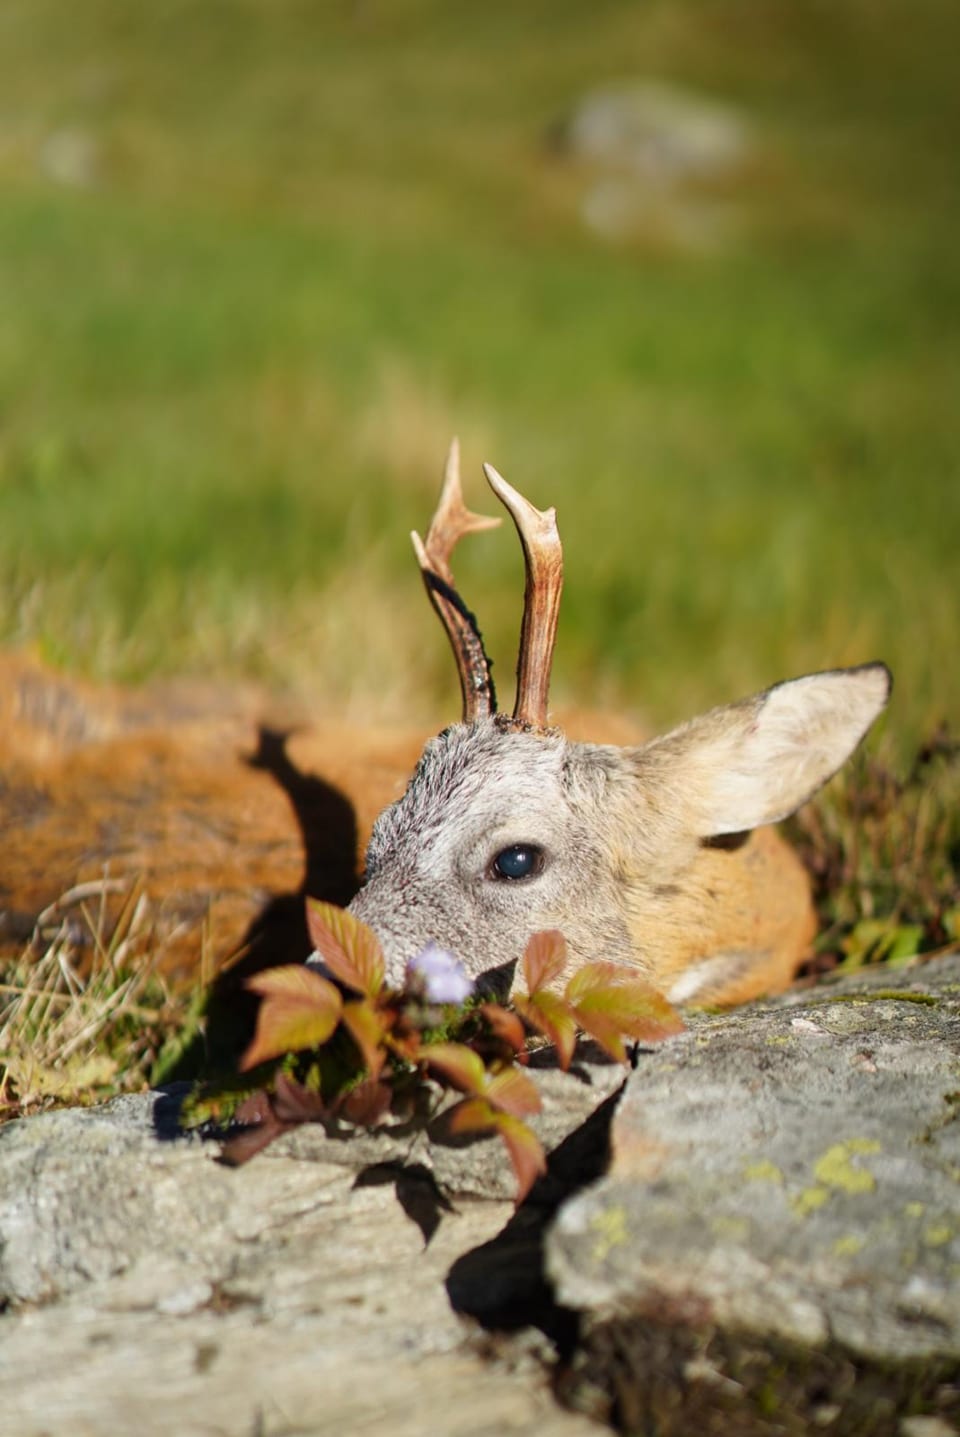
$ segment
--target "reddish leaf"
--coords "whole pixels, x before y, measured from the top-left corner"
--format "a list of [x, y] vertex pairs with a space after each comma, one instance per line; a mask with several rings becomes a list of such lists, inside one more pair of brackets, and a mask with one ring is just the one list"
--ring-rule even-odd
[[233, 1120], [240, 1125], [240, 1130], [232, 1134], [222, 1145], [220, 1157], [222, 1162], [230, 1166], [241, 1166], [255, 1156], [292, 1125], [278, 1119], [268, 1095], [260, 1089], [241, 1104]]
[[473, 1097], [462, 1100], [444, 1114], [444, 1127], [451, 1136], [485, 1135], [495, 1133], [504, 1141], [517, 1179], [518, 1187], [516, 1198], [518, 1205], [526, 1197], [535, 1179], [546, 1171], [546, 1159], [540, 1142], [530, 1128], [518, 1117], [506, 1112], [495, 1110], [485, 1098]]
[[384, 960], [379, 941], [370, 928], [345, 910], [329, 903], [307, 899], [307, 925], [311, 940], [330, 972], [348, 987], [369, 997], [377, 997], [384, 983]]
[[625, 1063], [629, 1060], [624, 1044], [621, 1027], [616, 1021], [604, 1016], [602, 1013], [592, 1012], [587, 1004], [583, 1010], [579, 1009], [575, 1010], [579, 1027], [600, 1045], [615, 1062]]
[[497, 1113], [484, 1097], [468, 1097], [457, 1103], [442, 1114], [439, 1120], [440, 1129], [446, 1134], [452, 1136], [481, 1136], [494, 1133], [497, 1126]]
[[683, 1030], [683, 1020], [662, 994], [643, 979], [615, 964], [604, 962], [587, 964], [569, 981], [565, 995], [580, 1026], [598, 1041], [617, 1061], [624, 1061], [626, 1057], [622, 1041], [623, 1036], [647, 1043], [658, 1042]]
[[378, 1077], [387, 1055], [382, 1045], [388, 1030], [388, 1025], [383, 1015], [373, 1007], [367, 998], [345, 1004], [343, 1010], [343, 1022], [361, 1053], [366, 1068], [370, 1077]]
[[516, 1013], [511, 1012], [499, 1005], [491, 1003], [481, 1004], [480, 1011], [489, 1025], [495, 1037], [505, 1042], [514, 1053], [520, 1054], [525, 1046], [525, 1032], [522, 1023]]
[[506, 1146], [518, 1183], [515, 1201], [518, 1206], [524, 1201], [536, 1179], [546, 1173], [547, 1167], [545, 1154], [539, 1140], [530, 1128], [518, 1118], [504, 1112], [495, 1113], [496, 1130]]
[[514, 1067], [509, 1067], [496, 1074], [489, 1080], [486, 1090], [486, 1098], [493, 1107], [503, 1112], [519, 1118], [525, 1117], [541, 1111], [542, 1105], [539, 1092], [530, 1078], [520, 1070]]
[[561, 978], [568, 960], [566, 941], [559, 930], [546, 930], [534, 934], [528, 942], [522, 961], [522, 966], [528, 994], [531, 998], [542, 988], [547, 987]]
[[339, 1022], [343, 1005], [340, 993], [329, 981], [303, 965], [288, 965], [260, 972], [247, 980], [245, 986], [263, 998], [258, 1013], [254, 1038], [240, 1060], [240, 1070], [244, 1071], [262, 1062], [292, 1052], [319, 1046], [329, 1038]]
[[561, 1069], [568, 1070], [576, 1046], [576, 1021], [565, 999], [544, 988], [530, 997], [520, 994], [514, 996], [513, 1002], [518, 1012], [529, 1025], [549, 1039], [556, 1047]]
[[282, 1121], [290, 1124], [321, 1120], [329, 1116], [329, 1109], [320, 1094], [313, 1092], [299, 1084], [282, 1072], [277, 1072], [275, 1080], [275, 1096], [273, 1105], [275, 1114]]
[[420, 1057], [430, 1069], [438, 1073], [454, 1088], [465, 1093], [481, 1096], [485, 1093], [487, 1082], [487, 1073], [481, 1058], [473, 1049], [459, 1043], [441, 1043], [424, 1046], [421, 1050]]
[[381, 1080], [367, 1078], [346, 1094], [338, 1106], [338, 1110], [348, 1121], [364, 1126], [373, 1127], [389, 1112], [393, 1096], [391, 1087]]
[[257, 1089], [242, 1101], [233, 1114], [232, 1123], [238, 1126], [252, 1126], [268, 1120], [273, 1116], [273, 1111], [270, 1096], [264, 1089]]

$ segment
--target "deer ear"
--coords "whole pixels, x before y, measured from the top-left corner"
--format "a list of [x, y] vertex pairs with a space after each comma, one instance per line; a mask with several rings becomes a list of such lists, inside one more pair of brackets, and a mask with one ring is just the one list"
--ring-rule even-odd
[[743, 831], [787, 817], [812, 796], [845, 762], [885, 706], [891, 690], [892, 678], [886, 666], [877, 662], [857, 668], [816, 674], [782, 683], [755, 697], [708, 713], [650, 745], [647, 751], [686, 822], [700, 839]]

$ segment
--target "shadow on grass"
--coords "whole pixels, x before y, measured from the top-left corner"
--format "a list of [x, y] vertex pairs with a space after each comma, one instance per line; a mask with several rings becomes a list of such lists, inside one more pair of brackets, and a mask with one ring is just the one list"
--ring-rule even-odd
[[303, 881], [295, 891], [274, 895], [251, 923], [234, 959], [216, 977], [205, 1002], [205, 1034], [197, 1031], [177, 1060], [163, 1075], [165, 1083], [197, 1078], [204, 1070], [234, 1071], [238, 1058], [252, 1038], [259, 999], [245, 990], [245, 980], [258, 971], [283, 964], [304, 962], [312, 948], [306, 925], [306, 896], [345, 906], [359, 888], [356, 870], [357, 823], [353, 805], [339, 789], [317, 776], [303, 773], [291, 760], [286, 748], [291, 731], [260, 727], [257, 750], [245, 760], [250, 767], [267, 772], [287, 796], [300, 830], [305, 860]]

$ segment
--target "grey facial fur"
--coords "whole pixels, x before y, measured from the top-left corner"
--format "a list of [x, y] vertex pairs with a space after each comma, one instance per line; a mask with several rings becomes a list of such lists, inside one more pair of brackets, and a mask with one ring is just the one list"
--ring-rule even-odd
[[[531, 734], [507, 730], [494, 718], [453, 726], [428, 743], [405, 795], [377, 818], [368, 850], [365, 886], [350, 905], [352, 912], [376, 930], [384, 947], [390, 981], [401, 982], [406, 962], [431, 940], [455, 952], [471, 976], [509, 968], [520, 957], [530, 936], [541, 929], [562, 928], [573, 956], [601, 952], [612, 958], [628, 959], [631, 948], [605, 846], [612, 787], [623, 780], [623, 756], [613, 747], [572, 744], [557, 733]], [[530, 845], [543, 852], [542, 870], [526, 879], [498, 878], [492, 866], [498, 854], [515, 845]]]

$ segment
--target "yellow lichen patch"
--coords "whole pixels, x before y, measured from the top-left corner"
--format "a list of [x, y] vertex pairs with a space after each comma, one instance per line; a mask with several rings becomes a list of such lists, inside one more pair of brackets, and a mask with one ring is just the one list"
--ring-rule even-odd
[[918, 1201], [912, 1201], [905, 1204], [903, 1211], [906, 1217], [917, 1219], [923, 1216], [926, 1210], [926, 1205]]
[[928, 1226], [923, 1233], [924, 1244], [929, 1247], [936, 1247], [943, 1246], [950, 1242], [954, 1234], [952, 1228], [945, 1223]]
[[767, 1046], [785, 1046], [790, 1044], [791, 1040], [790, 1036], [786, 1035], [772, 1035], [767, 1037], [765, 1041]]
[[818, 1186], [812, 1186], [792, 1196], [789, 1203], [797, 1217], [805, 1217], [822, 1206], [830, 1198], [830, 1192], [826, 1187]]
[[743, 1244], [747, 1243], [751, 1235], [751, 1225], [747, 1219], [728, 1215], [722, 1215], [711, 1219], [710, 1226], [713, 1235], [719, 1240], [734, 1242]]
[[865, 1236], [854, 1234], [850, 1234], [839, 1238], [833, 1244], [833, 1252], [835, 1256], [840, 1257], [854, 1256], [862, 1250], [866, 1243]]
[[591, 1255], [595, 1261], [602, 1263], [613, 1249], [626, 1243], [629, 1237], [625, 1209], [620, 1205], [596, 1214], [589, 1225], [596, 1236]]
[[855, 1166], [850, 1159], [854, 1156], [881, 1152], [881, 1146], [876, 1140], [856, 1138], [831, 1146], [815, 1164], [814, 1170], [817, 1181], [829, 1187], [850, 1194], [857, 1194], [872, 1191], [876, 1188], [876, 1178], [869, 1170]]
[[764, 1181], [780, 1185], [784, 1184], [784, 1174], [778, 1166], [767, 1158], [745, 1165], [743, 1172], [744, 1180], [753, 1181]]

